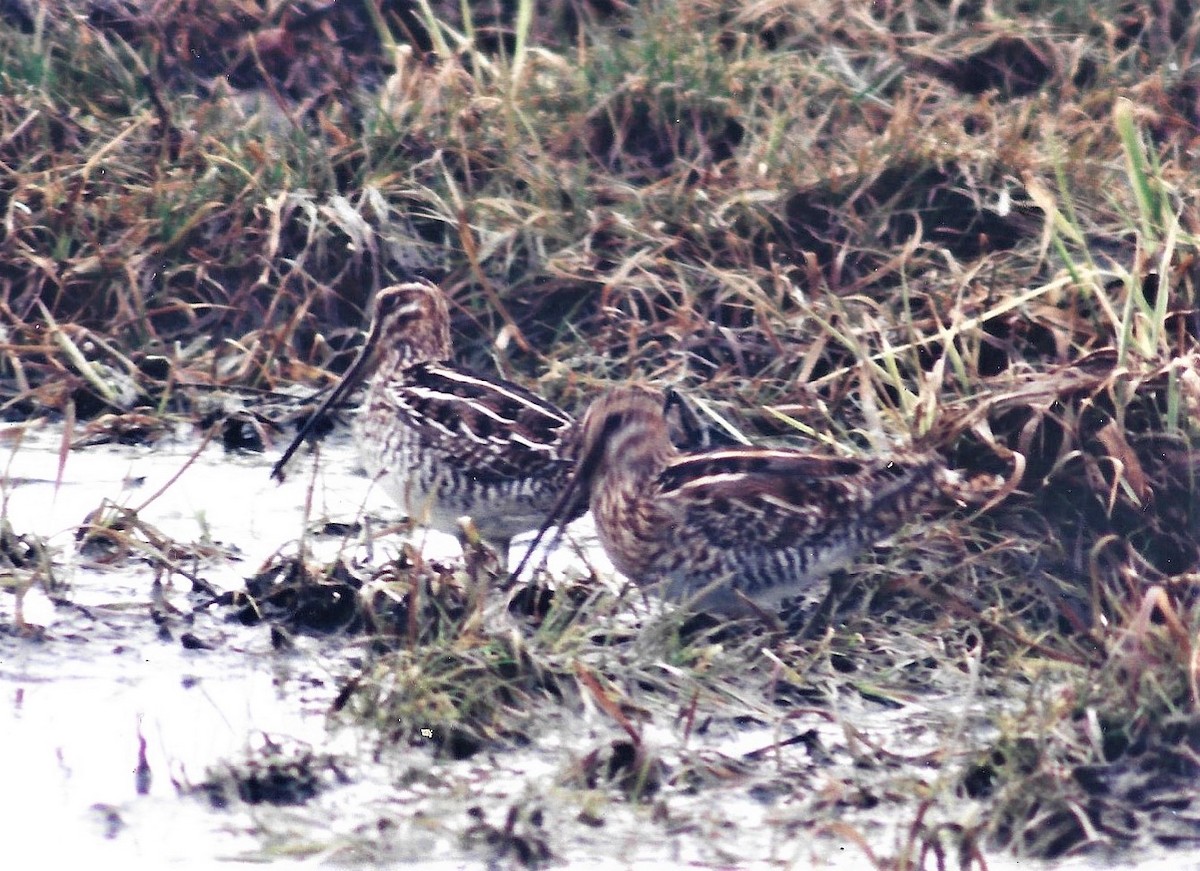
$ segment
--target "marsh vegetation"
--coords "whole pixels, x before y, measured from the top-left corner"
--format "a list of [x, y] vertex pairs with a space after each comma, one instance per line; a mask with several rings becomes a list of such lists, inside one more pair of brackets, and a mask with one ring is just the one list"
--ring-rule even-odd
[[[760, 623], [704, 626], [623, 586], [584, 551], [568, 568], [510, 586], [482, 550], [435, 560], [369, 510], [326, 510], [319, 460], [300, 458], [296, 522], [229, 583], [237, 541], [163, 531], [153, 516], [155, 497], [118, 486], [62, 540], [8, 505], [26, 481], [6, 472], [0, 543], [0, 655], [9, 659], [38, 644], [74, 651], [65, 634], [26, 615], [30, 596], [70, 610], [85, 578], [138, 568], [145, 582], [126, 603], [147, 627], [192, 611], [264, 634], [277, 656], [341, 656], [322, 704], [334, 732], [352, 731], [357, 755], [264, 745], [230, 785], [180, 790], [180, 800], [318, 807], [296, 827], [259, 820], [262, 851], [355, 860], [463, 855], [533, 865], [598, 858], [801, 864], [845, 850], [885, 868], [944, 867], [1110, 851], [1195, 850], [1200, 834], [1200, 633], [1198, 513], [1200, 18], [1191, 2], [718, 2], [714, 0], [298, 3], [76, 0], [0, 6], [0, 397], [14, 459], [28, 428], [54, 427], [58, 472], [99, 446], [190, 446], [177, 463], [221, 449], [263, 480], [318, 387], [331, 385], [353, 356], [373, 291], [416, 274], [436, 280], [449, 296], [459, 362], [514, 379], [574, 412], [610, 385], [636, 378], [685, 391], [719, 422], [759, 443], [808, 446], [852, 456], [919, 442], [962, 473], [978, 495], [932, 525], [915, 526], [855, 564], [847, 599], [824, 630], [805, 640]], [[375, 785], [368, 819], [324, 831], [358, 777]], [[240, 494], [225, 490], [194, 510], [216, 517]], [[155, 643], [171, 646], [206, 637], [174, 628]], [[165, 610], [155, 590], [182, 591]]]

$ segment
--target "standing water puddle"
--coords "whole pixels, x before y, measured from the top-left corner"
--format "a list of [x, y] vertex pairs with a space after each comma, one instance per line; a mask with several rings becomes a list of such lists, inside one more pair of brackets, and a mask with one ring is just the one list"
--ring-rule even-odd
[[[5, 849], [10, 857], [115, 862], [136, 860], [205, 862], [261, 847], [260, 839], [241, 833], [255, 828], [233, 815], [215, 815], [200, 798], [180, 800], [179, 790], [203, 781], [209, 769], [241, 757], [264, 736], [332, 750], [324, 714], [338, 687], [322, 654], [341, 654], [346, 645], [298, 638], [296, 651], [283, 655], [273, 651], [267, 628], [231, 625], [218, 614], [189, 626], [185, 618], [197, 600], [185, 578], [165, 578], [158, 609], [169, 615], [158, 627], [150, 618], [156, 569], [135, 555], [102, 567], [80, 552], [75, 531], [106, 500], [137, 508], [170, 481], [188, 461], [197, 445], [159, 445], [154, 448], [101, 446], [70, 452], [58, 484], [58, 433], [31, 432], [13, 452], [5, 470], [6, 515], [16, 533], [46, 537], [54, 552], [57, 605], [36, 585], [24, 599], [24, 619], [46, 630], [41, 640], [0, 634], [0, 766], [7, 784], [0, 797]], [[260, 457], [231, 455], [211, 446], [138, 515], [174, 541], [186, 543], [209, 541], [238, 556], [204, 560], [196, 572], [219, 589], [237, 589], [273, 551], [303, 533], [306, 481], [270, 482]], [[354, 485], [315, 491], [319, 512], [353, 517], [366, 487]], [[14, 596], [0, 596], [0, 627], [14, 625]], [[188, 649], [181, 639], [187, 634], [214, 642], [211, 649]], [[350, 476], [329, 459], [326, 481]]]
[[[550, 717], [533, 747], [482, 752], [455, 763], [400, 744], [376, 762], [377, 736], [352, 725], [331, 729], [326, 712], [363, 655], [361, 640], [296, 636], [292, 649], [276, 652], [267, 625], [243, 627], [218, 608], [193, 610], [202, 600], [178, 574], [155, 591], [156, 569], [135, 555], [104, 565], [82, 551], [75, 534], [88, 515], [107, 500], [128, 507], [174, 542], [214, 545], [213, 556], [180, 564], [220, 590], [238, 590], [278, 549], [292, 549], [313, 519], [351, 520], [365, 511], [394, 518], [396, 511], [359, 476], [347, 441], [326, 443], [314, 485], [311, 460], [300, 461], [282, 486], [268, 479], [268, 460], [208, 447], [180, 474], [198, 448], [194, 443], [162, 443], [152, 448], [102, 446], [69, 452], [59, 482], [59, 432], [33, 429], [6, 449], [5, 513], [16, 534], [44, 536], [54, 550], [55, 598], [35, 585], [23, 599], [23, 619], [43, 631], [17, 632], [16, 596], [0, 593], [0, 828], [7, 867], [54, 867], [70, 862], [107, 867], [204, 867], [246, 860], [286, 867], [323, 859], [337, 863], [400, 861], [425, 867], [455, 867], [490, 854], [497, 832], [526, 831], [533, 855], [505, 852], [501, 864], [537, 859], [537, 841], [545, 839], [548, 856], [577, 866], [689, 864], [695, 866], [860, 867], [865, 855], [829, 826], [817, 837], [794, 799], [783, 797], [760, 772], [737, 773], [736, 759], [766, 747], [772, 775], [793, 771], [814, 793], [837, 786], [802, 744], [771, 749], [774, 741], [810, 730], [840, 757], [850, 742], [835, 718], [815, 716], [745, 731], [727, 721], [700, 737], [667, 720], [645, 730], [646, 742], [710, 775], [704, 785], [646, 803], [609, 801], [601, 790], [581, 795], [561, 785], [586, 751], [612, 743], [622, 732], [595, 705]], [[893, 710], [865, 707], [841, 714], [888, 751], [916, 759], [958, 728], [972, 728], [976, 689], [966, 675], [960, 684]], [[254, 758], [265, 748], [334, 761], [321, 770], [326, 788], [315, 799], [293, 805], [248, 804], [227, 793], [217, 808], [197, 786], [215, 772]], [[882, 856], [898, 848], [912, 815], [881, 824], [878, 815], [856, 824]], [[455, 544], [431, 536], [426, 547], [453, 553]], [[318, 558], [331, 559], [339, 544], [326, 539]], [[991, 868], [1031, 866], [991, 856]], [[1179, 855], [1162, 859], [1162, 867], [1179, 867]], [[1102, 867], [1081, 860], [1069, 867]]]

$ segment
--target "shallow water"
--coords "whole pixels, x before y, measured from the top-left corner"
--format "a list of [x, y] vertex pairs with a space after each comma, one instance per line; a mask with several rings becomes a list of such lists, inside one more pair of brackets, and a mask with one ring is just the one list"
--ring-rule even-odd
[[[69, 859], [190, 861], [257, 849], [259, 844], [195, 799], [180, 800], [179, 788], [203, 780], [207, 768], [241, 756], [261, 733], [319, 745], [328, 744], [324, 713], [336, 689], [314, 641], [299, 638], [297, 653], [274, 654], [266, 627], [238, 628], [217, 618], [186, 624], [195, 600], [184, 578], [165, 579], [165, 598], [181, 612], [164, 623], [162, 638], [149, 618], [155, 570], [136, 557], [103, 567], [79, 552], [74, 530], [105, 499], [138, 507], [181, 469], [197, 446], [191, 443], [144, 448], [96, 447], [70, 453], [58, 485], [57, 433], [33, 433], [11, 453], [5, 476], [6, 513], [17, 533], [44, 535], [57, 549], [55, 575], [71, 605], [53, 603], [36, 587], [25, 597], [24, 618], [46, 629], [44, 641], [0, 635], [0, 769], [8, 773], [0, 804], [8, 855]], [[177, 541], [235, 542], [241, 557], [202, 561], [198, 573], [219, 588], [236, 589], [272, 551], [302, 533], [305, 482], [268, 483], [262, 458], [231, 456], [210, 446], [199, 460], [138, 515]], [[353, 515], [358, 507], [319, 487], [322, 510]], [[217, 643], [214, 650], [187, 650], [178, 639], [187, 631]], [[0, 596], [0, 626], [13, 622], [14, 597]], [[145, 746], [139, 784], [139, 746]]]
[[[326, 443], [317, 476], [303, 457], [282, 486], [268, 479], [270, 459], [207, 447], [176, 480], [198, 446], [189, 440], [146, 447], [96, 447], [70, 452], [58, 484], [58, 432], [36, 429], [1, 449], [6, 515], [17, 533], [43, 535], [55, 548], [56, 601], [35, 587], [24, 599], [24, 620], [46, 630], [41, 640], [0, 631], [0, 824], [6, 866], [49, 867], [67, 862], [140, 867], [205, 867], [243, 860], [288, 867], [315, 861], [457, 867], [488, 855], [471, 842], [472, 806], [488, 825], [503, 828], [510, 808], [518, 808], [514, 829], [535, 842], [543, 836], [557, 859], [582, 867], [689, 864], [695, 866], [860, 867], [864, 856], [833, 829], [815, 838], [806, 824], [806, 796], [839, 786], [801, 745], [772, 753], [771, 777], [784, 773], [806, 789], [780, 796], [754, 793], [769, 778], [729, 766], [745, 753], [812, 728], [841, 765], [854, 766], [845, 721], [892, 753], [917, 760], [959, 729], [979, 728], [972, 711], [979, 692], [969, 672], [894, 711], [859, 703], [835, 712], [845, 718], [801, 717], [766, 730], [717, 724], [707, 735], [682, 741], [676, 724], [647, 727], [645, 739], [668, 760], [711, 761], [712, 777], [704, 788], [640, 806], [593, 796], [604, 825], [581, 824], [580, 798], [562, 795], [563, 776], [586, 752], [621, 736], [602, 712], [563, 713], [529, 749], [481, 753], [463, 762], [436, 762], [423, 751], [398, 747], [392, 757], [371, 761], [372, 738], [348, 726], [330, 729], [325, 712], [361, 652], [355, 640], [297, 637], [292, 651], [273, 650], [268, 627], [229, 623], [218, 609], [193, 611], [200, 600], [184, 577], [164, 575], [161, 594], [154, 589], [155, 569], [136, 556], [105, 564], [79, 548], [75, 533], [83, 519], [106, 499], [138, 509], [138, 516], [178, 542], [214, 545], [214, 556], [182, 564], [219, 589], [237, 589], [278, 549], [292, 547], [315, 519], [350, 520], [364, 511], [394, 518], [396, 511], [359, 476], [347, 442]], [[267, 740], [293, 753], [331, 754], [351, 776], [302, 806], [232, 805], [219, 810], [188, 790], [214, 770], [253, 757]], [[899, 845], [909, 821], [876, 816], [854, 822], [883, 856]], [[0, 629], [14, 626], [16, 598], [0, 592]], [[430, 535], [423, 546], [435, 555], [455, 552], [453, 540]], [[1141, 867], [1178, 867], [1191, 856], [1145, 857]], [[340, 547], [334, 538], [310, 542], [327, 559]], [[188, 633], [214, 649], [187, 650], [181, 640]], [[991, 868], [1031, 867], [996, 855]], [[1055, 867], [1097, 868], [1104, 862], [1078, 860]], [[148, 617], [152, 608], [168, 614], [158, 625]], [[930, 771], [924, 781], [936, 787], [938, 772]]]
[[[268, 626], [243, 627], [225, 620], [219, 610], [191, 612], [204, 597], [191, 593], [188, 579], [163, 574], [136, 556], [104, 565], [80, 551], [76, 530], [106, 500], [137, 510], [137, 516], [175, 542], [212, 544], [219, 555], [183, 565], [220, 590], [238, 589], [279, 549], [292, 549], [316, 519], [353, 520], [365, 511], [395, 519], [398, 512], [360, 475], [347, 442], [327, 442], [315, 477], [311, 460], [301, 458], [282, 485], [268, 479], [270, 463], [263, 456], [231, 454], [213, 445], [201, 450], [192, 439], [146, 447], [100, 446], [69, 452], [60, 477], [58, 431], [30, 429], [16, 445], [9, 430], [7, 449], [0, 448], [5, 512], [17, 534], [43, 535], [54, 549], [54, 599], [36, 585], [23, 597], [23, 620], [44, 630], [44, 638], [19, 637], [15, 631], [0, 633], [0, 767], [6, 774], [0, 802], [4, 855], [43, 863], [99, 860], [138, 867], [165, 862], [203, 865], [245, 855], [261, 859], [276, 830], [294, 841], [297, 830], [316, 829], [312, 841], [338, 846], [337, 831], [364, 822], [363, 814], [349, 814], [346, 827], [330, 824], [324, 813], [259, 805], [216, 811], [187, 789], [230, 761], [251, 758], [263, 741], [354, 757], [359, 749], [353, 730], [329, 731], [325, 712], [359, 652], [356, 640], [295, 637], [295, 649], [281, 654], [272, 649]], [[420, 534], [422, 550], [434, 558], [458, 552], [450, 537]], [[307, 538], [308, 545], [319, 558], [331, 559], [339, 549], [338, 540]], [[0, 628], [15, 623], [15, 598], [0, 593]], [[178, 611], [159, 628], [149, 618], [151, 608], [163, 600]], [[215, 649], [189, 650], [180, 641], [187, 632]], [[388, 784], [376, 780], [365, 788], [379, 802]], [[165, 589], [156, 595], [153, 581], [161, 575]], [[267, 852], [273, 862], [291, 863]]]

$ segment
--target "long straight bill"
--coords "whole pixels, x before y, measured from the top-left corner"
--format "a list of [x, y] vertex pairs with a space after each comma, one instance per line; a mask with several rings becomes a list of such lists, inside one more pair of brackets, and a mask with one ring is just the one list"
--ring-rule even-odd
[[340, 381], [321, 405], [308, 419], [300, 429], [280, 458], [272, 468], [270, 477], [282, 482], [284, 478], [284, 468], [319, 421], [325, 418], [333, 407], [362, 380], [369, 360], [373, 355], [377, 338], [373, 329], [358, 355]]
[[[581, 458], [574, 473], [542, 523], [521, 560], [508, 577], [509, 584], [514, 583], [519, 577], [551, 526], [555, 525], [558, 520], [569, 513], [567, 509], [575, 503], [582, 482], [589, 479], [603, 446], [596, 446]], [[557, 532], [548, 549], [553, 550], [558, 544], [563, 534], [563, 525], [559, 524]]]

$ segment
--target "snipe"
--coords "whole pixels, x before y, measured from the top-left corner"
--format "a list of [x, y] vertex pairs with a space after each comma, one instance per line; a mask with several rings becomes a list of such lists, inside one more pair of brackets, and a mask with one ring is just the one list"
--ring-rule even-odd
[[[312, 427], [369, 375], [370, 379], [353, 428], [361, 459], [368, 472], [414, 520], [438, 531], [457, 533], [459, 517], [470, 516], [484, 541], [505, 561], [512, 536], [536, 528], [550, 512], [570, 478], [575, 463], [564, 453], [563, 435], [574, 425], [571, 418], [553, 405], [510, 381], [471, 373], [450, 363], [451, 345], [448, 307], [442, 291], [431, 283], [416, 281], [390, 287], [377, 293], [370, 328], [362, 350], [330, 395], [303, 427], [273, 469], [271, 476], [281, 478], [284, 467]], [[578, 507], [567, 507], [562, 523], [579, 516], [586, 508], [581, 499]]]
[[638, 386], [621, 387], [594, 401], [578, 425], [578, 472], [563, 497], [564, 505], [586, 493], [602, 545], [616, 568], [639, 585], [657, 585], [666, 597], [713, 613], [736, 615], [777, 607], [783, 598], [803, 593], [874, 543], [891, 534], [935, 495], [947, 470], [931, 455], [912, 453], [862, 460], [815, 455], [795, 450], [734, 447], [682, 455], [671, 445], [663, 415], [663, 398], [658, 392]]

